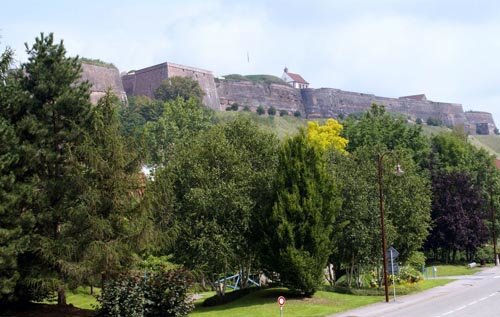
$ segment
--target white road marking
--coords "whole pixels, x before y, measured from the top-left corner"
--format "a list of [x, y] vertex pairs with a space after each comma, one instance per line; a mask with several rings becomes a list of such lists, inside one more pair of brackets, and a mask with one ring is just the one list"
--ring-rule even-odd
[[494, 279], [500, 278], [500, 275], [496, 276], [494, 276]]
[[460, 307], [456, 309], [452, 310], [440, 315], [434, 317], [442, 317], [447, 316], [453, 314], [453, 313], [464, 309], [470, 306], [474, 305], [491, 297], [496, 295], [497, 293], [498, 292], [494, 292], [489, 295], [482, 298], [478, 300], [473, 301], [466, 305]]

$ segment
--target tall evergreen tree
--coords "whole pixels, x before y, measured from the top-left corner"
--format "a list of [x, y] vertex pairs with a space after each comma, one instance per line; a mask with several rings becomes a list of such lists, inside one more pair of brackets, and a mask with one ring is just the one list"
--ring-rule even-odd
[[16, 300], [15, 291], [21, 275], [18, 259], [19, 255], [26, 251], [29, 244], [29, 233], [33, 224], [33, 215], [31, 211], [23, 202], [32, 190], [30, 178], [24, 177], [23, 169], [18, 166], [20, 159], [19, 140], [15, 133], [14, 127], [8, 119], [7, 110], [15, 95], [13, 78], [8, 74], [13, 54], [9, 48], [0, 57], [0, 302]]
[[6, 119], [14, 128], [15, 135], [19, 141], [19, 158], [17, 165], [22, 169], [24, 177], [33, 180], [34, 189], [24, 201], [19, 213], [26, 209], [32, 209], [35, 217], [35, 226], [31, 234], [29, 250], [20, 255], [18, 263], [22, 268], [23, 275], [17, 286], [18, 292], [25, 300], [44, 294], [51, 290], [58, 289], [58, 304], [65, 304], [65, 284], [80, 272], [74, 264], [76, 253], [74, 237], [67, 235], [68, 226], [79, 204], [79, 186], [75, 186], [75, 182], [83, 166], [75, 159], [74, 150], [81, 143], [83, 135], [87, 127], [90, 108], [89, 95], [89, 83], [80, 83], [81, 66], [76, 58], [68, 58], [63, 43], [55, 44], [53, 34], [46, 36], [42, 33], [31, 47], [27, 47], [28, 61], [22, 65], [20, 70], [11, 76], [17, 79], [12, 83], [15, 93], [9, 103], [3, 108]]
[[330, 238], [334, 218], [339, 209], [340, 199], [333, 181], [326, 168], [325, 156], [316, 146], [308, 142], [303, 130], [298, 135], [286, 141], [279, 152], [278, 167], [275, 186], [274, 204], [268, 212], [264, 225], [266, 232], [264, 238], [265, 245], [262, 260], [270, 271], [278, 272], [281, 280], [284, 285], [305, 295], [312, 295], [323, 282], [323, 273], [330, 251]]
[[83, 193], [80, 197], [81, 204], [76, 221], [72, 222], [68, 234], [78, 237], [79, 252], [82, 256], [80, 260], [86, 273], [83, 282], [91, 283], [111, 276], [130, 267], [134, 259], [134, 254], [144, 248], [146, 240], [151, 228], [140, 204], [145, 180], [140, 177], [137, 156], [132, 148], [127, 147], [126, 140], [120, 134], [121, 127], [118, 114], [120, 103], [118, 98], [109, 90], [99, 101], [96, 107], [92, 111], [92, 126], [90, 130], [85, 136], [83, 144], [78, 148], [78, 154], [85, 167], [81, 180]]

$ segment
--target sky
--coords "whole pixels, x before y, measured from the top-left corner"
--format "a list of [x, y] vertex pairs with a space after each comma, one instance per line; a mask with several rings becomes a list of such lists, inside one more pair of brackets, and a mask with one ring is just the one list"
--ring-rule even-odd
[[211, 70], [218, 76], [235, 73], [242, 74], [269, 74], [281, 76], [284, 67], [303, 76], [314, 88], [327, 87], [391, 97], [424, 93], [429, 100], [462, 103], [464, 110], [490, 111], [500, 126], [500, 2], [489, 0], [464, 1], [460, 0], [379, 0], [311, 0], [307, 1], [283, 0], [197, 0], [131, 1], [127, 0], [45, 1], [16, 0], [3, 2], [0, 6], [0, 50], [8, 46], [15, 50], [18, 63], [26, 61], [25, 44], [31, 45], [39, 34], [53, 32], [58, 40], [63, 40], [69, 54], [100, 59], [114, 64], [122, 71], [138, 69], [167, 61]]

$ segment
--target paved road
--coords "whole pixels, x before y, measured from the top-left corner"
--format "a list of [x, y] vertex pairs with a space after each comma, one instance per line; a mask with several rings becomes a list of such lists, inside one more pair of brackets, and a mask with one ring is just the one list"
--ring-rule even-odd
[[457, 277], [459, 279], [444, 286], [434, 288], [430, 290], [417, 294], [398, 297], [396, 302], [374, 304], [366, 307], [333, 315], [330, 317], [467, 317], [471, 316], [492, 317], [500, 317], [500, 266], [488, 269], [473, 275]]

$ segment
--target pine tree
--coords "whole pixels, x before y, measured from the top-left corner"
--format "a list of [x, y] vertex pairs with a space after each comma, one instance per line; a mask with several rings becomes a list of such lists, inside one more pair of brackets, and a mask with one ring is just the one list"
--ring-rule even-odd
[[332, 230], [332, 224], [340, 202], [336, 188], [331, 177], [327, 172], [323, 153], [315, 146], [308, 142], [304, 131], [291, 139], [287, 140], [280, 150], [277, 177], [275, 188], [276, 193], [274, 205], [267, 216], [265, 245], [268, 252], [264, 251], [262, 260], [270, 271], [278, 272], [281, 281], [284, 285], [305, 295], [312, 295], [323, 282], [323, 273], [330, 251], [330, 237]]
[[78, 154], [85, 167], [81, 182], [84, 189], [81, 198], [80, 219], [72, 223], [72, 235], [78, 235], [81, 258], [81, 264], [87, 273], [83, 282], [92, 284], [110, 277], [130, 267], [133, 262], [135, 252], [146, 244], [144, 239], [150, 231], [149, 223], [145, 220], [140, 204], [145, 180], [140, 177], [137, 156], [132, 149], [127, 147], [126, 141], [120, 134], [121, 127], [118, 112], [120, 102], [117, 97], [110, 90], [99, 101], [97, 106], [92, 111], [92, 127], [78, 150]]
[[18, 262], [19, 255], [26, 251], [29, 244], [29, 233], [33, 224], [33, 215], [30, 208], [24, 202], [32, 191], [31, 180], [26, 176], [23, 168], [18, 164], [21, 159], [20, 143], [15, 131], [15, 127], [8, 118], [9, 111], [15, 98], [15, 80], [10, 74], [9, 68], [13, 59], [13, 52], [8, 47], [0, 57], [0, 302], [13, 301], [17, 300], [15, 291], [22, 274]]
[[80, 83], [81, 66], [76, 58], [67, 58], [63, 43], [55, 44], [53, 35], [41, 35], [31, 47], [27, 47], [28, 61], [22, 65], [20, 70], [12, 74], [14, 80], [9, 84], [15, 92], [2, 110], [5, 117], [14, 129], [14, 133], [19, 141], [19, 158], [17, 165], [25, 179], [30, 179], [34, 187], [29, 196], [23, 197], [23, 203], [16, 212], [23, 214], [24, 210], [33, 210], [35, 225], [30, 234], [30, 249], [18, 256], [18, 264], [24, 272], [16, 287], [17, 295], [25, 300], [42, 298], [54, 290], [58, 290], [58, 304], [65, 304], [65, 286], [76, 276], [81, 274], [78, 266], [74, 264], [77, 253], [75, 239], [67, 234], [67, 230], [80, 203], [78, 199], [80, 187], [75, 183], [81, 173], [82, 165], [75, 159], [74, 150], [80, 143], [87, 127], [90, 108], [88, 83]]

